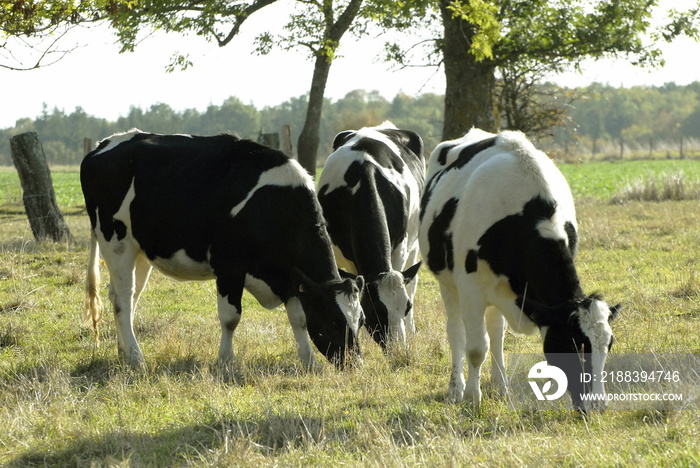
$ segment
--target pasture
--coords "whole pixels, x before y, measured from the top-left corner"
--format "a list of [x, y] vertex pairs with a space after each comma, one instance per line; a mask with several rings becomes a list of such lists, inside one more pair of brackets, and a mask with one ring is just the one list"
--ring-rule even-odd
[[[92, 331], [81, 323], [84, 272], [87, 259], [88, 225], [75, 169], [59, 169], [52, 173], [59, 203], [76, 241], [73, 245], [35, 244], [23, 212], [15, 173], [0, 170], [0, 465], [7, 466], [488, 466], [697, 466], [700, 462], [698, 410], [637, 410], [594, 413], [585, 421], [567, 405], [548, 411], [518, 410], [487, 392], [479, 413], [445, 402], [450, 363], [442, 303], [436, 283], [425, 269], [421, 270], [415, 308], [417, 333], [406, 346], [385, 356], [364, 332], [361, 343], [364, 361], [358, 369], [337, 371], [319, 355], [324, 371], [308, 374], [301, 367], [284, 309], [264, 310], [246, 293], [242, 320], [234, 336], [235, 368], [222, 370], [215, 365], [220, 333], [213, 282], [178, 283], [154, 272], [136, 313], [136, 333], [146, 357], [146, 370], [135, 370], [119, 362], [112, 314], [107, 312], [100, 345], [96, 346]], [[625, 308], [613, 326], [616, 338], [612, 353], [653, 352], [700, 353], [700, 201], [607, 203], [622, 186], [633, 181], [682, 171], [686, 181], [700, 181], [700, 161], [674, 161], [594, 163], [561, 166], [576, 196], [581, 242], [577, 265], [585, 292], [599, 291], [611, 302], [623, 302]], [[539, 337], [506, 335], [506, 363], [509, 353], [542, 352]], [[107, 301], [108, 274], [103, 266], [102, 300]], [[490, 368], [487, 364], [482, 381], [488, 382]]]

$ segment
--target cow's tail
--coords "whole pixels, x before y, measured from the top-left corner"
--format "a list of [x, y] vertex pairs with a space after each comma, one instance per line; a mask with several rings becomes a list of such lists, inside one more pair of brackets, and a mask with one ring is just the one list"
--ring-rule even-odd
[[100, 256], [99, 245], [95, 233], [91, 229], [91, 235], [87, 271], [84, 303], [83, 320], [87, 323], [91, 323], [96, 339], [99, 339], [99, 323], [103, 314], [103, 305], [100, 296], [100, 281], [99, 260]]

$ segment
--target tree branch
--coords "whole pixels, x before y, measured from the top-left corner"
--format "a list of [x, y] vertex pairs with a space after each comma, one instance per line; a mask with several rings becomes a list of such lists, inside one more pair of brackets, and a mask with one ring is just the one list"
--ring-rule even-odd
[[259, 10], [277, 1], [278, 0], [256, 0], [255, 2], [244, 9], [240, 14], [236, 14], [234, 24], [228, 35], [223, 40], [219, 39], [218, 35], [213, 35], [217, 40], [219, 46], [222, 47], [226, 46], [238, 33], [242, 25], [249, 16]]
[[[2, 68], [14, 71], [27, 71], [39, 68], [43, 66], [48, 66], [58, 62], [64, 57], [78, 47], [77, 45], [67, 50], [59, 50], [55, 49], [56, 44], [72, 29], [78, 25], [73, 25], [68, 27], [55, 37], [53, 37], [50, 43], [45, 49], [41, 50], [40, 55], [34, 64], [30, 66], [14, 66], [5, 64], [0, 62], [0, 68]], [[0, 48], [8, 51], [10, 58], [21, 65], [21, 61], [17, 59], [7, 46], [7, 42], [0, 47]], [[46, 57], [55, 54], [59, 54], [59, 57], [47, 64], [42, 64], [42, 63]], [[17, 38], [17, 40], [21, 40], [28, 49], [38, 50], [40, 49], [28, 43], [28, 41]]]

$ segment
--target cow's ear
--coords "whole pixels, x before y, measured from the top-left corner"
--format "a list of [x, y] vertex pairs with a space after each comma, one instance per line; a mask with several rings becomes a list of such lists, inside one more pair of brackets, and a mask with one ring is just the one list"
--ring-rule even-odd
[[360, 292], [360, 295], [362, 295], [362, 293], [364, 286], [365, 282], [363, 276], [358, 275], [355, 279], [354, 281]]
[[401, 131], [407, 136], [407, 141], [405, 144], [413, 153], [422, 158], [423, 148], [423, 141], [421, 137], [416, 133], [412, 131], [406, 130]]
[[622, 309], [622, 305], [623, 304], [619, 303], [615, 305], [610, 307], [609, 306], [610, 314], [607, 322], [611, 322], [615, 320]]
[[363, 276], [353, 274], [339, 268], [338, 267], [338, 272], [341, 278], [348, 280], [352, 280], [358, 288], [361, 293], [363, 289], [365, 283]]
[[339, 276], [343, 279], [349, 279], [353, 280], [358, 276], [354, 274], [346, 271], [342, 269], [338, 268], [337, 270], [339, 274]]
[[381, 129], [380, 132], [386, 135], [392, 139], [398, 144], [407, 148], [420, 157], [422, 157], [423, 149], [423, 142], [421, 137], [416, 133], [412, 131], [393, 128]]
[[419, 261], [419, 262], [402, 272], [402, 273], [404, 280], [404, 284], [408, 284], [410, 281], [414, 279], [418, 272], [422, 264], [423, 263]]
[[337, 149], [348, 141], [356, 132], [353, 130], [347, 130], [349, 131], [344, 131], [337, 134], [334, 139], [333, 144], [333, 150]]

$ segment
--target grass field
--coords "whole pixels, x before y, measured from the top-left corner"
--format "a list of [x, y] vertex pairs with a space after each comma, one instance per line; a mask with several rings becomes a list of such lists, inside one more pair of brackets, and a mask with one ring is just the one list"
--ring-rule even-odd
[[[177, 283], [155, 272], [136, 312], [136, 333], [148, 362], [145, 371], [134, 370], [117, 361], [115, 329], [108, 315], [100, 346], [96, 346], [91, 331], [81, 324], [82, 293], [87, 252], [88, 224], [75, 171], [66, 170], [53, 172], [57, 196], [77, 243], [71, 245], [35, 244], [23, 214], [15, 173], [0, 170], [0, 457], [1, 466], [524, 466], [700, 466], [700, 421], [697, 409], [610, 411], [592, 414], [587, 421], [565, 406], [547, 410], [519, 410], [488, 392], [477, 415], [466, 406], [445, 403], [450, 361], [442, 305], [436, 282], [423, 270], [415, 310], [418, 332], [406, 347], [386, 357], [365, 334], [362, 341], [364, 364], [358, 369], [339, 372], [326, 363], [319, 374], [302, 371], [284, 310], [267, 311], [245, 295], [243, 318], [233, 340], [237, 363], [233, 372], [215, 366], [219, 336], [214, 283]], [[700, 180], [700, 161], [662, 161], [601, 163], [562, 166], [577, 199], [581, 245], [577, 264], [585, 292], [600, 291], [611, 302], [623, 302], [625, 308], [613, 327], [616, 337], [613, 353], [650, 352], [700, 353], [700, 201], [607, 203], [620, 186], [633, 181], [682, 171], [689, 180]], [[505, 345], [507, 353], [541, 352], [540, 338], [508, 335]], [[107, 274], [103, 266], [103, 300], [107, 301]], [[490, 365], [485, 365], [483, 383], [488, 383]]]

